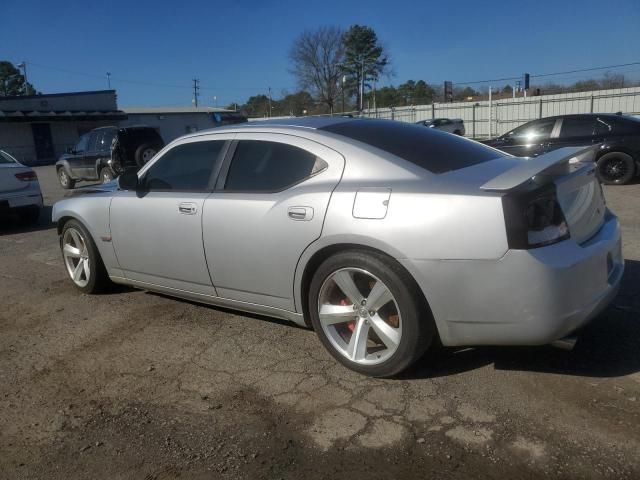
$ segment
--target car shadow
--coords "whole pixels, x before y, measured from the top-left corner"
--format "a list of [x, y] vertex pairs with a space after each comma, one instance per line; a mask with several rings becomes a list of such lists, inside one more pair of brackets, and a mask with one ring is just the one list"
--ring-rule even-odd
[[42, 208], [37, 222], [33, 224], [23, 224], [17, 214], [8, 214], [0, 216], [0, 236], [21, 233], [26, 233], [47, 230], [55, 227], [55, 224], [51, 221], [52, 211], [52, 206], [47, 205]]
[[525, 371], [591, 377], [618, 377], [640, 372], [640, 261], [626, 260], [625, 272], [619, 293], [608, 308], [597, 318], [577, 333], [578, 341], [572, 351], [565, 351], [550, 346], [530, 347], [486, 347], [464, 348], [439, 348], [429, 352], [399, 378], [409, 379], [446, 377], [490, 365], [499, 370]]

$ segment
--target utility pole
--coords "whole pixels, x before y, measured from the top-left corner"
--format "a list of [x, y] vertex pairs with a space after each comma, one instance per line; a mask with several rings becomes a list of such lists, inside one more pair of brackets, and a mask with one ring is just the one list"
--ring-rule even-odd
[[108, 87], [109, 91], [111, 89], [110, 78], [111, 74], [110, 72], [106, 72]]
[[200, 89], [199, 85], [199, 81], [196, 77], [193, 80], [193, 103], [196, 108], [198, 107], [198, 103], [199, 89]]
[[28, 89], [27, 70], [27, 66], [25, 61], [22, 61], [21, 63], [17, 65], [18, 67], [23, 69], [23, 75], [24, 81], [23, 85], [24, 89], [24, 93], [26, 96]]
[[489, 96], [488, 100], [489, 114], [489, 137], [491, 140], [492, 136], [492, 88], [493, 87], [489, 86]]
[[271, 87], [268, 87], [268, 103], [269, 109], [268, 116], [271, 117], [272, 115], [272, 102]]

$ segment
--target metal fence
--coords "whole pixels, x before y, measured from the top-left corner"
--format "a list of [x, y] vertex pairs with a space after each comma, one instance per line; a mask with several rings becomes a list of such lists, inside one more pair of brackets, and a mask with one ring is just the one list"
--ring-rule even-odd
[[622, 113], [636, 115], [640, 115], [640, 87], [627, 88], [529, 97], [508, 98], [490, 101], [447, 103], [437, 103], [425, 105], [365, 110], [364, 116], [411, 122], [443, 117], [448, 118], [460, 118], [464, 120], [466, 131], [466, 136], [474, 138], [495, 137], [531, 120], [550, 116], [579, 113]]

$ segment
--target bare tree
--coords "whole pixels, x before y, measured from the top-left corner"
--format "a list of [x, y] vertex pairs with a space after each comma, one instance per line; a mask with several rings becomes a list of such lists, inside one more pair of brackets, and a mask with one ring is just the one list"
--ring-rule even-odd
[[344, 32], [341, 28], [333, 26], [326, 26], [312, 31], [306, 30], [296, 39], [288, 55], [292, 63], [291, 73], [296, 76], [301, 89], [310, 91], [316, 99], [328, 107], [329, 112], [333, 112], [336, 103], [342, 91], [342, 77], [344, 57], [344, 51], [343, 38]]

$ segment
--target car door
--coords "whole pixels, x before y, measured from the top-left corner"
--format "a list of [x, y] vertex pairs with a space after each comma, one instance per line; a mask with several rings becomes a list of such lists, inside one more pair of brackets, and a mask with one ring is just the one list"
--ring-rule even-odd
[[527, 123], [507, 133], [499, 138], [495, 146], [501, 150], [516, 156], [525, 157], [534, 157], [544, 153], [547, 147], [553, 131], [556, 125], [556, 118], [548, 118]]
[[88, 148], [90, 134], [88, 133], [81, 136], [72, 151], [71, 155], [65, 156], [70, 169], [71, 176], [75, 178], [80, 178], [84, 177], [84, 156]]
[[187, 139], [166, 151], [146, 166], [139, 174], [139, 188], [135, 191], [118, 191], [112, 201], [110, 211], [110, 223], [112, 240], [120, 267], [128, 280], [204, 295], [215, 295], [205, 258], [202, 237], [202, 216], [205, 199], [210, 195], [227, 144], [225, 140], [211, 139]]
[[296, 265], [304, 250], [320, 236], [327, 207], [333, 190], [339, 181], [344, 167], [344, 158], [337, 152], [313, 141], [289, 135], [250, 133], [239, 133], [225, 162], [214, 193], [206, 200], [203, 217], [203, 237], [207, 261], [218, 295], [225, 298], [294, 311], [293, 282]]
[[84, 152], [81, 163], [82, 167], [82, 178], [89, 179], [97, 179], [97, 175], [95, 165], [100, 153], [98, 147], [100, 139], [103, 137], [103, 129], [91, 131], [89, 134], [88, 146], [86, 151]]

